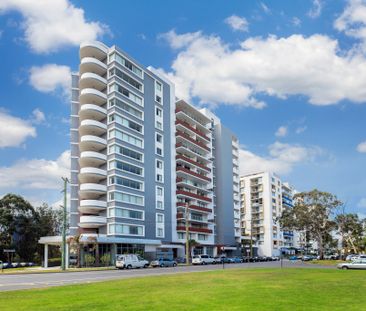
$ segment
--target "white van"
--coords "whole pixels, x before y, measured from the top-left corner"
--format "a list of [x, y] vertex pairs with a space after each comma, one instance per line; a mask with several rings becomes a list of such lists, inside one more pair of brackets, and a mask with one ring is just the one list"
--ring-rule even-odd
[[207, 255], [195, 255], [197, 256], [193, 256], [192, 263], [194, 265], [203, 265], [216, 263], [215, 259], [211, 256]]
[[147, 268], [149, 266], [149, 262], [137, 255], [133, 254], [128, 254], [126, 255], [117, 255], [116, 262], [116, 268], [121, 269], [143, 268]]

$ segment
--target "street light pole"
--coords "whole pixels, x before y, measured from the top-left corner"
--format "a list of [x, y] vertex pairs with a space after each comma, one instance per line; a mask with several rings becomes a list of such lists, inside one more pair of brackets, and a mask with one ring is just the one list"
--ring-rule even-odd
[[185, 223], [186, 241], [186, 264], [189, 265], [189, 211], [189, 202], [186, 202], [185, 211]]
[[63, 191], [64, 195], [63, 216], [62, 233], [62, 262], [61, 266], [62, 270], [65, 270], [66, 264], [66, 226], [67, 218], [66, 220], [67, 208], [67, 183], [70, 181], [66, 178], [62, 177], [62, 179], [64, 183], [64, 187]]

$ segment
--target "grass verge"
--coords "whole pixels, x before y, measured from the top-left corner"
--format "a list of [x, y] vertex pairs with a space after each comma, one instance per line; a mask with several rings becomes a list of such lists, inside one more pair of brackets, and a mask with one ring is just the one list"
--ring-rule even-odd
[[365, 310], [366, 302], [366, 271], [347, 271], [328, 269], [234, 269], [141, 278], [48, 288], [44, 289], [4, 292], [0, 296], [1, 311], [12, 310], [151, 310], [307, 310], [358, 310]]

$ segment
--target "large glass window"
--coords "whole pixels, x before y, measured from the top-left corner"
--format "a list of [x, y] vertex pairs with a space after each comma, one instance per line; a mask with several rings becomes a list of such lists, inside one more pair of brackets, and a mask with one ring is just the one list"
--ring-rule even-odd
[[110, 130], [109, 132], [109, 136], [110, 138], [114, 138], [114, 137], [131, 144], [136, 146], [142, 148], [143, 143], [141, 139], [135, 137], [119, 130]]
[[114, 201], [132, 204], [138, 205], [142, 205], [144, 204], [142, 196], [139, 196], [131, 194], [120, 192], [110, 192], [109, 194], [109, 198], [112, 202], [114, 199]]
[[109, 178], [111, 186], [112, 185], [114, 184], [119, 185], [130, 188], [138, 190], [143, 190], [143, 184], [140, 182], [117, 176], [114, 176]]
[[132, 86], [140, 91], [142, 91], [142, 84], [133, 79], [128, 75], [123, 72], [117, 68], [112, 68], [110, 71], [110, 76], [115, 75], [117, 76]]
[[135, 166], [128, 163], [123, 162], [113, 160], [115, 161], [111, 161], [109, 167], [111, 169], [115, 168], [127, 172], [138, 175], [142, 175], [143, 169], [140, 167]]
[[116, 83], [112, 83], [109, 88], [109, 92], [111, 92], [115, 91], [123, 95], [128, 98], [132, 101], [138, 105], [142, 106], [143, 104], [142, 98], [136, 95], [127, 89], [120, 85]]
[[144, 230], [143, 226], [134, 225], [122, 224], [110, 224], [109, 227], [109, 232], [110, 234], [123, 235], [134, 235], [143, 236], [144, 234]]
[[109, 116], [109, 122], [116, 122], [116, 123], [131, 129], [136, 131], [140, 133], [142, 132], [142, 127], [141, 125], [126, 118], [120, 116], [116, 114], [113, 114]]
[[117, 145], [113, 145], [109, 147], [109, 152], [112, 153], [114, 152], [122, 155], [133, 159], [138, 161], [142, 161], [143, 159], [143, 155], [140, 153], [122, 146]]
[[132, 219], [143, 220], [144, 218], [144, 212], [142, 211], [133, 210], [120, 208], [113, 208], [108, 211], [110, 211], [109, 214], [110, 217], [119, 217], [123, 218]]
[[137, 109], [136, 109], [129, 105], [116, 98], [112, 98], [109, 102], [109, 106], [111, 107], [115, 106], [119, 108], [140, 119], [143, 119], [143, 113]]
[[141, 69], [136, 66], [131, 62], [122, 56], [116, 53], [113, 53], [110, 57], [110, 61], [115, 61], [121, 64], [127, 68], [132, 72], [141, 78], [143, 77], [143, 73]]

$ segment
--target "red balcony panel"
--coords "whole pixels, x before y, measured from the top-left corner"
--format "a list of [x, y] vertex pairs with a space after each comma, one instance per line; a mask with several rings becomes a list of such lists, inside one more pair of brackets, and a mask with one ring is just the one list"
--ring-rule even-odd
[[181, 167], [177, 166], [179, 167], [176, 167], [176, 171], [181, 171], [187, 173], [191, 175], [199, 178], [210, 182], [211, 180], [210, 178], [200, 174], [194, 172], [188, 169]]
[[193, 193], [192, 193], [188, 191], [181, 190], [177, 190], [176, 193], [177, 194], [179, 194], [189, 196], [195, 198], [199, 200], [210, 202], [212, 202], [212, 199], [207, 197], [203, 196]]
[[180, 159], [197, 166], [209, 172], [211, 171], [211, 169], [202, 164], [195, 161], [189, 158], [182, 155], [176, 155], [176, 158], [177, 160]]
[[[196, 205], [189, 205], [189, 209], [191, 209], [204, 212], [211, 213], [212, 213], [212, 209], [204, 207], [203, 207]], [[177, 207], [186, 207], [186, 203], [182, 202], [177, 202]]]
[[203, 138], [208, 141], [210, 141], [210, 138], [208, 137], [202, 132], [198, 130], [193, 127], [187, 122], [177, 119], [179, 120], [176, 120], [175, 124], [178, 125], [178, 124], [183, 126], [187, 128], [195, 133], [199, 135]]
[[[205, 228], [189, 227], [189, 232], [207, 233], [211, 234], [213, 231], [211, 229]], [[185, 226], [177, 226], [177, 231], [186, 231], [186, 230]]]
[[194, 144], [208, 151], [212, 150], [203, 143], [192, 138], [187, 134], [181, 131], [177, 130], [176, 132], [176, 136], [180, 136], [183, 137]]

